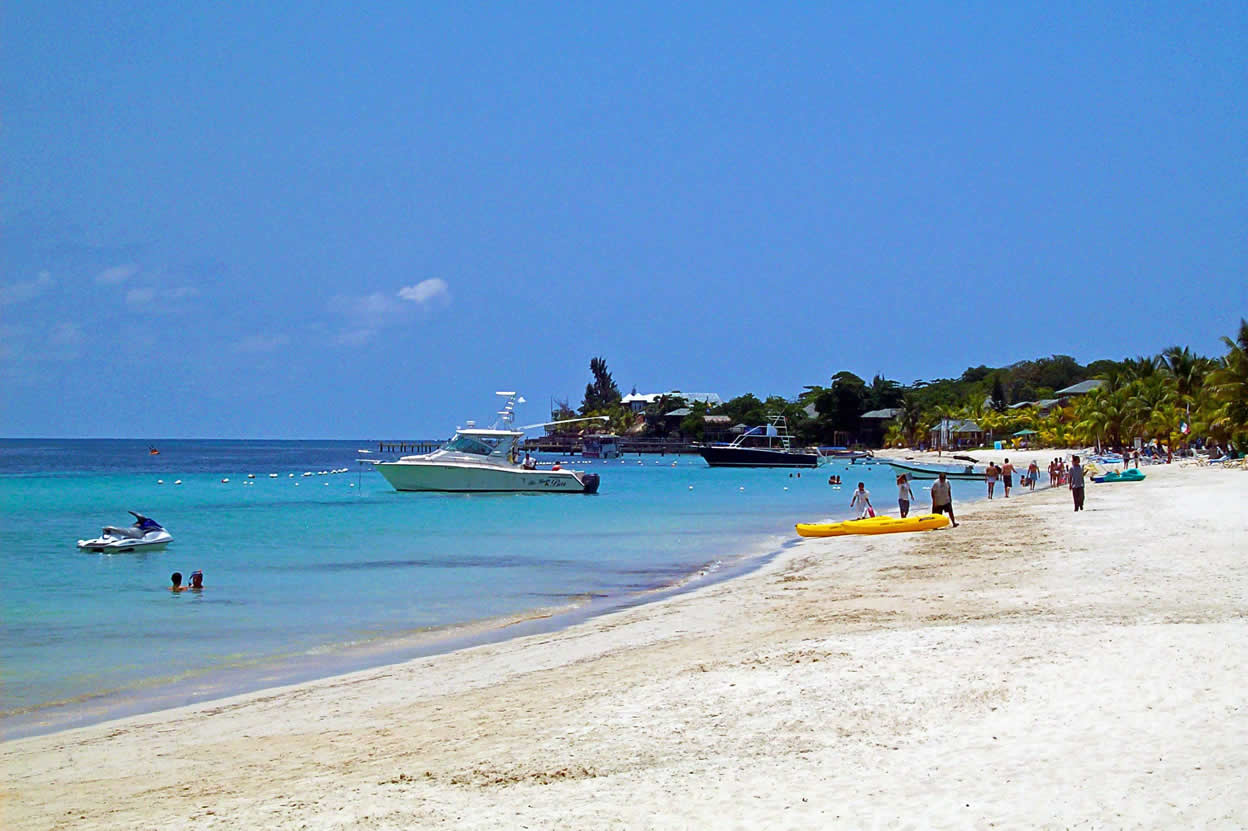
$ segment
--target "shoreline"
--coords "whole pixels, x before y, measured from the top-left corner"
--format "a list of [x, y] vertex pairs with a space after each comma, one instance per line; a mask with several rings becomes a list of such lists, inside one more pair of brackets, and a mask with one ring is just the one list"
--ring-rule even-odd
[[[710, 583], [739, 578], [763, 566], [801, 539], [760, 537], [744, 553], [722, 554], [671, 581], [622, 596], [569, 595], [585, 599], [560, 606], [539, 606], [492, 618], [470, 620], [398, 634], [384, 634], [360, 643], [330, 643], [304, 652], [258, 658], [198, 671], [177, 677], [144, 679], [133, 685], [0, 714], [0, 742], [54, 734], [134, 716], [148, 715], [253, 693], [332, 678], [534, 634], [557, 632], [600, 616], [692, 590]], [[934, 452], [883, 449], [876, 454], [877, 461], [915, 456], [926, 462], [941, 461]], [[977, 497], [956, 496], [959, 505], [986, 500], [982, 484], [959, 481], [955, 493], [975, 486], [981, 491]], [[918, 493], [914, 513], [925, 513], [926, 496]], [[885, 501], [881, 513], [896, 512], [895, 503]], [[999, 451], [978, 451], [982, 457]], [[1030, 451], [1030, 455], [1043, 455], [1044, 451]], [[1029, 451], [1016, 451], [1021, 457]]]
[[7, 824], [13, 828], [199, 824], [209, 827], [405, 827], [440, 824], [462, 827], [708, 827], [729, 817], [752, 827], [1008, 824], [1235, 825], [1248, 821], [1240, 784], [1248, 771], [1248, 696], [1238, 683], [1248, 665], [1248, 568], [1244, 555], [1248, 478], [1235, 471], [1159, 465], [1146, 482], [1090, 487], [1087, 512], [1073, 515], [1064, 488], [1010, 500], [977, 500], [958, 512], [962, 528], [916, 534], [801, 541], [749, 574], [594, 618], [575, 626], [345, 675], [3, 744]]
[[236, 664], [219, 666], [173, 678], [147, 678], [134, 685], [0, 714], [0, 743], [88, 727], [121, 719], [152, 714], [367, 671], [526, 636], [558, 632], [592, 619], [747, 574], [770, 561], [792, 543], [769, 535], [758, 539], [745, 552], [718, 556], [669, 581], [625, 594], [612, 596], [587, 593], [569, 595], [577, 600], [558, 606], [539, 606], [496, 617], [470, 620], [397, 634], [383, 634], [363, 642], [324, 644], [301, 653], [261, 657]]

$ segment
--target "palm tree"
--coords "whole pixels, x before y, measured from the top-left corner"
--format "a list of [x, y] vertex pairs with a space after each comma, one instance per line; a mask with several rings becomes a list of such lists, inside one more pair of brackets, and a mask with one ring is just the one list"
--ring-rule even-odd
[[1160, 356], [1148, 356], [1142, 355], [1134, 359], [1127, 358], [1122, 363], [1129, 380], [1142, 379], [1155, 374], [1163, 362]]
[[1127, 388], [1129, 396], [1125, 402], [1123, 410], [1123, 424], [1124, 432], [1131, 436], [1142, 436], [1151, 435], [1149, 424], [1156, 412], [1176, 409], [1178, 402], [1178, 394], [1167, 378], [1160, 375], [1154, 375], [1147, 378], [1134, 382]]
[[1126, 388], [1110, 391], [1103, 388], [1093, 391], [1079, 400], [1075, 405], [1076, 417], [1075, 430], [1082, 439], [1090, 444], [1103, 441], [1115, 446], [1121, 444], [1121, 436], [1124, 406], [1127, 400]]
[[1162, 352], [1161, 359], [1169, 373], [1173, 378], [1180, 396], [1190, 399], [1199, 388], [1203, 379], [1202, 357], [1191, 352], [1187, 347], [1172, 346]]
[[1242, 450], [1248, 437], [1248, 321], [1241, 319], [1238, 337], [1233, 341], [1227, 337], [1221, 338], [1229, 350], [1220, 366], [1209, 373], [1204, 383], [1219, 408], [1215, 420]]
[[923, 426], [923, 412], [919, 403], [913, 395], [905, 394], [898, 408], [898, 412], [894, 419], [895, 423], [900, 429], [903, 441], [909, 446], [916, 446], [918, 436]]

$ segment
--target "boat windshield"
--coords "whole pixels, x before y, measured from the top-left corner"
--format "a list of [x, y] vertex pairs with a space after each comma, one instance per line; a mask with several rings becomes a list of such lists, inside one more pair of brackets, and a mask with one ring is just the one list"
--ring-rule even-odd
[[499, 443], [499, 439], [495, 437], [475, 437], [459, 435], [447, 444], [444, 449], [477, 455], [488, 456], [494, 453]]

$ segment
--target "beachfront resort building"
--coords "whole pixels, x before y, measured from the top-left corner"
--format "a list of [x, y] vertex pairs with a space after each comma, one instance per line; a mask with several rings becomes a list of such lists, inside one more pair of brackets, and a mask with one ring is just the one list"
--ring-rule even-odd
[[954, 449], [965, 447], [978, 447], [984, 443], [984, 432], [980, 426], [971, 420], [943, 418], [929, 430], [929, 445], [934, 448]]
[[709, 408], [714, 408], [723, 404], [722, 400], [718, 394], [712, 393], [686, 393], [679, 390], [673, 390], [668, 392], [658, 393], [632, 393], [622, 397], [621, 404], [635, 413], [639, 413], [643, 411], [651, 404], [663, 398], [681, 398], [688, 404], [703, 403]]
[[[725, 415], [703, 415], [704, 432], [703, 441], [724, 441], [730, 439], [733, 432], [742, 432], [732, 426], [730, 417]], [[682, 421], [694, 411], [688, 407], [682, 407], [663, 414], [663, 419], [669, 431], [678, 431]]]
[[1103, 386], [1106, 382], [1101, 379], [1090, 379], [1078, 383], [1057, 391], [1053, 394], [1059, 398], [1085, 395]]
[[1035, 407], [1039, 416], [1047, 416], [1055, 409], [1066, 406], [1072, 397], [1076, 397], [1088, 394], [1104, 385], [1106, 381], [1099, 379], [1089, 379], [1056, 391], [1053, 398], [1034, 401], [1023, 401], [1010, 405], [1011, 411], [1028, 407]]
[[1067, 399], [1054, 398], [1052, 399], [1042, 399], [1038, 401], [1023, 401], [1010, 405], [1009, 409], [1013, 410], [1017, 410], [1033, 406], [1041, 417], [1049, 415], [1055, 407], [1062, 406]]
[[857, 437], [858, 441], [868, 447], [882, 447], [884, 443], [884, 436], [888, 429], [889, 423], [895, 419], [901, 412], [901, 408], [885, 408], [864, 412], [860, 417], [860, 426]]

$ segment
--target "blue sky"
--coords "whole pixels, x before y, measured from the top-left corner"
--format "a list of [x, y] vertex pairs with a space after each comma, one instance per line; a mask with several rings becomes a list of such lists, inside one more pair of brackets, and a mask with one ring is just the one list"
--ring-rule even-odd
[[3, 256], [0, 260], [0, 436], [409, 437], [443, 435], [466, 418], [488, 416], [496, 389], [519, 389], [533, 402], [520, 417], [540, 421], [551, 395], [580, 401], [592, 356], [604, 355], [620, 387], [792, 395], [842, 369], [910, 381], [1055, 353], [1119, 358], [1183, 344], [1210, 355], [1248, 312], [1248, 72], [1248, 7], [1241, 3], [1165, 4], [604, 4], [104, 3], [19, 0], [6, 5], [3, 46]]

